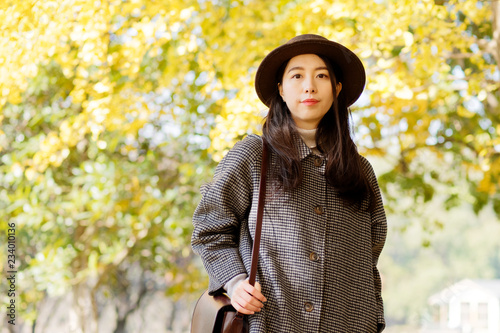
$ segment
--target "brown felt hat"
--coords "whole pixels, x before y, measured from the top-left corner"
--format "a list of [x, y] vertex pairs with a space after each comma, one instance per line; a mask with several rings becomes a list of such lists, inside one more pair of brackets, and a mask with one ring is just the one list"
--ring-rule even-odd
[[342, 87], [341, 94], [344, 94], [348, 106], [352, 105], [359, 97], [364, 89], [366, 78], [365, 71], [362, 62], [352, 51], [340, 44], [329, 40], [321, 36], [312, 34], [305, 34], [294, 37], [284, 44], [271, 51], [262, 61], [256, 73], [255, 85], [257, 94], [260, 99], [266, 106], [270, 105], [271, 98], [277, 89], [277, 71], [283, 63], [298, 55], [305, 54], [315, 54], [326, 57], [330, 60], [333, 66], [336, 70], [340, 70], [340, 78], [336, 78], [342, 82]]

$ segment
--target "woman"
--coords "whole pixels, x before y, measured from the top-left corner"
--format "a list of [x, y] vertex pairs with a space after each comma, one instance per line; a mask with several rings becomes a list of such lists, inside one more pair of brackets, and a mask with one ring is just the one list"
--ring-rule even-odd
[[250, 332], [381, 332], [385, 326], [381, 293], [381, 281], [376, 265], [385, 241], [387, 225], [381, 197], [376, 177], [369, 162], [359, 155], [350, 135], [349, 106], [356, 101], [364, 89], [365, 75], [362, 63], [355, 54], [343, 46], [320, 36], [307, 34], [296, 37], [269, 53], [259, 67], [256, 77], [256, 90], [259, 98], [270, 108], [263, 127], [263, 136], [270, 145], [271, 160], [265, 205], [256, 286], [251, 286], [245, 278], [250, 270], [252, 241], [255, 227], [262, 148], [262, 141], [257, 135], [251, 135], [235, 145], [216, 169], [213, 181], [202, 189], [203, 197], [194, 214], [193, 250], [200, 255], [210, 278], [209, 293], [227, 292], [236, 310], [249, 315]]

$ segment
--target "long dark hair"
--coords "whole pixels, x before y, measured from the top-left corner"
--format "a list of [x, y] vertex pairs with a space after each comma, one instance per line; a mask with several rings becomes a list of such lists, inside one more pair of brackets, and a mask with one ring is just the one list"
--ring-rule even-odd
[[[337, 190], [341, 198], [348, 203], [360, 203], [366, 198], [370, 199], [369, 210], [373, 209], [374, 199], [373, 201], [374, 191], [363, 169], [361, 159], [356, 146], [352, 139], [350, 111], [346, 104], [344, 96], [341, 91], [337, 98], [334, 88], [342, 81], [342, 73], [327, 58], [320, 56], [327, 66], [331, 79], [334, 102], [319, 124], [316, 133], [317, 148], [326, 158], [325, 176], [329, 185]], [[276, 78], [275, 92], [270, 102], [270, 109], [263, 126], [263, 135], [276, 156], [276, 164], [273, 171], [273, 175], [283, 189], [288, 191], [296, 188], [301, 184], [303, 176], [299, 152], [296, 142], [299, 136], [291, 113], [286, 104], [282, 99], [279, 93], [278, 86], [281, 82], [288, 61], [281, 65]]]

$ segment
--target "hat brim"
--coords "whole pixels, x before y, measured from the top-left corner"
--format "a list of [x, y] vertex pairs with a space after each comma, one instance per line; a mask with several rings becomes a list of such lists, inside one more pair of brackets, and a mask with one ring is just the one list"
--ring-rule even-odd
[[361, 61], [352, 51], [340, 44], [319, 36], [316, 36], [320, 38], [309, 38], [285, 44], [275, 49], [268, 54], [261, 63], [256, 74], [255, 85], [257, 94], [260, 99], [266, 106], [270, 106], [271, 99], [277, 88], [276, 76], [279, 68], [286, 61], [298, 55], [305, 54], [315, 54], [327, 57], [332, 63], [342, 71], [342, 89], [341, 93], [345, 95], [345, 100], [348, 106], [352, 105], [359, 97], [364, 89], [366, 78], [364, 67]]

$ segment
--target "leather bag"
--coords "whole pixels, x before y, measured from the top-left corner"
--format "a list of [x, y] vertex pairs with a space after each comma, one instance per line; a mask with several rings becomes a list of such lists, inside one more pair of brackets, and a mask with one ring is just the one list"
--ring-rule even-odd
[[[236, 311], [232, 305], [229, 297], [225, 294], [221, 294], [210, 296], [207, 289], [202, 295], [195, 306], [191, 323], [191, 333], [248, 333], [248, 317]], [[256, 276], [263, 212], [265, 200], [266, 186], [266, 178], [268, 162], [268, 147], [263, 137], [263, 146], [262, 161], [260, 179], [258, 204], [255, 234], [252, 251], [251, 269], [249, 279], [249, 284], [254, 285]]]

